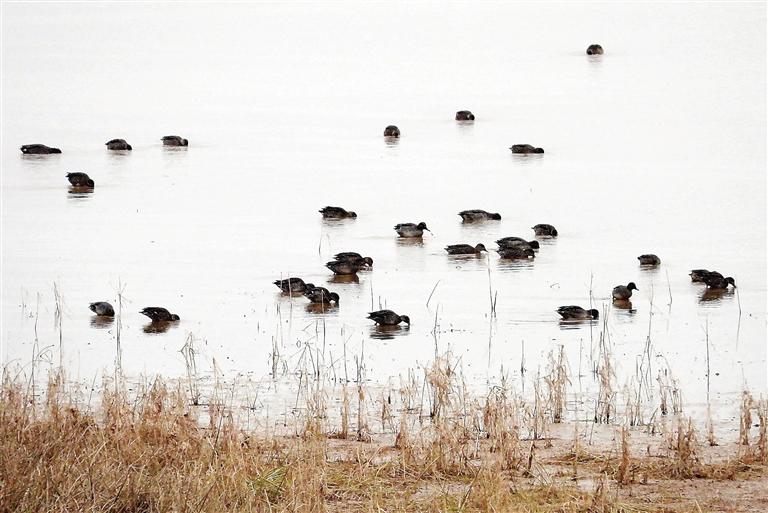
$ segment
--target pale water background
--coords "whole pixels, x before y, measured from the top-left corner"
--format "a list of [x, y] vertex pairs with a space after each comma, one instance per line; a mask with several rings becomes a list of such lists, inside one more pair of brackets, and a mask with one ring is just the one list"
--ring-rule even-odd
[[[116, 299], [120, 283], [124, 288], [121, 341], [123, 369], [128, 376], [184, 376], [185, 368], [180, 349], [191, 332], [198, 340], [200, 372], [210, 372], [214, 357], [224, 379], [269, 380], [273, 341], [282, 353], [281, 369], [294, 370], [306, 345], [324, 347], [326, 364], [341, 374], [340, 358], [364, 357], [367, 380], [381, 384], [451, 347], [473, 387], [498, 382], [503, 371], [519, 382], [520, 360], [532, 375], [546, 367], [546, 355], [562, 344], [569, 358], [574, 392], [595, 390], [591, 361], [604, 322], [563, 330], [554, 309], [573, 303], [603, 309], [617, 364], [616, 386], [630, 382], [650, 332], [652, 375], [668, 367], [680, 381], [686, 401], [701, 405], [706, 395], [706, 335], [708, 331], [714, 401], [732, 404], [742, 387], [766, 391], [766, 4], [372, 4], [330, 4], [3, 4], [2, 15], [2, 363], [9, 368], [65, 365], [71, 379], [88, 382], [114, 370], [116, 326], [93, 326], [88, 302]], [[291, 275], [323, 285], [333, 276], [323, 266], [335, 252], [349, 250], [374, 257], [374, 271], [359, 273], [359, 282], [326, 285], [341, 295], [341, 306], [324, 314], [306, 311], [306, 300], [282, 298], [271, 281]], [[554, 223], [561, 236], [543, 243], [534, 263], [502, 264], [493, 250], [484, 258], [450, 259], [442, 249], [448, 243], [486, 243], [511, 234], [533, 239], [532, 224]], [[690, 283], [689, 269], [704, 267], [735, 277], [739, 292], [702, 302], [703, 286]], [[390, 339], [379, 339], [365, 313], [382, 305], [410, 315], [413, 325]], [[144, 306], [165, 306], [183, 319], [165, 334], [144, 333]], [[393, 224], [423, 221], [433, 230], [418, 245], [396, 240]], [[637, 282], [632, 312], [612, 308], [608, 299], [613, 285]], [[502, 213], [503, 221], [463, 227], [456, 212], [471, 207]], [[70, 195], [65, 172], [85, 171], [97, 182], [94, 194]], [[358, 212], [356, 221], [323, 223], [317, 209], [336, 204]], [[17, 147], [39, 142], [62, 148], [62, 155], [24, 157]], [[512, 156], [509, 145], [528, 142], [546, 149], [544, 156]], [[651, 251], [664, 262], [657, 270], [641, 270], [635, 257]], [[162, 148], [160, 138], [171, 133], [190, 139], [188, 149]], [[134, 145], [128, 154], [108, 152], [103, 143], [119, 136]], [[55, 321], [54, 282], [65, 300], [60, 340]], [[381, 136], [387, 124], [399, 125], [403, 138], [390, 145]], [[458, 109], [472, 109], [478, 121], [461, 125], [452, 119]], [[594, 41], [604, 45], [604, 57], [586, 57], [585, 48]], [[489, 268], [491, 289], [497, 294], [496, 318], [490, 317]]]

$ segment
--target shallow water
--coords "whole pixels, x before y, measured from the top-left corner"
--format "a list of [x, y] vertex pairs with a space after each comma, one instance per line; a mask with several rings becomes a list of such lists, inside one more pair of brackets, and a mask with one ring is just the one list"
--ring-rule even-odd
[[[274, 341], [290, 371], [307, 343], [322, 346], [328, 363], [363, 355], [368, 379], [381, 383], [451, 347], [471, 381], [479, 386], [511, 373], [545, 371], [547, 353], [564, 344], [576, 388], [588, 394], [597, 386], [590, 375], [601, 331], [607, 330], [616, 358], [618, 387], [628, 383], [651, 338], [651, 376], [669, 366], [690, 402], [705, 400], [708, 338], [713, 395], [726, 402], [744, 386], [766, 390], [766, 162], [765, 5], [589, 5], [446, 5], [283, 5], [8, 4], [3, 6], [2, 229], [2, 363], [29, 366], [32, 358], [66, 366], [74, 378], [87, 381], [115, 364], [117, 324], [92, 317], [87, 304], [104, 299], [116, 304], [122, 286], [122, 364], [126, 374], [184, 375], [184, 360], [179, 351], [190, 333], [201, 340], [199, 357], [208, 368], [213, 358], [224, 376], [268, 376]], [[504, 236], [532, 237], [535, 223], [552, 223], [561, 235], [543, 240], [534, 262], [500, 262], [493, 241]], [[340, 307], [318, 312], [303, 299], [282, 297], [271, 281], [295, 275], [340, 293]], [[373, 256], [374, 268], [351, 283], [335, 279], [323, 265], [339, 250]], [[712, 268], [736, 279], [737, 291], [709, 296], [686, 275], [692, 268]], [[562, 304], [591, 305], [607, 315], [597, 323], [561, 324], [555, 311]], [[378, 331], [364, 316], [382, 306], [411, 316], [411, 328]], [[165, 306], [182, 319], [160, 331], [137, 312], [145, 306]], [[416, 241], [396, 239], [394, 223], [425, 221], [433, 232]], [[480, 242], [492, 250], [482, 257], [448, 257], [442, 248], [447, 244]], [[502, 221], [465, 225], [456, 214], [472, 207], [502, 213]], [[65, 173], [84, 170], [97, 182], [94, 192], [70, 193]], [[633, 281], [638, 284], [629, 309], [610, 304], [611, 287]], [[329, 204], [357, 211], [357, 220], [323, 222], [317, 210]], [[62, 148], [62, 155], [22, 157], [17, 147], [37, 141]], [[543, 146], [545, 155], [515, 156], [507, 148], [516, 142]], [[190, 139], [189, 148], [163, 148], [159, 138], [174, 133]], [[118, 136], [132, 143], [133, 152], [108, 152], [103, 143]], [[662, 266], [643, 270], [635, 258], [642, 253], [658, 253]], [[54, 282], [64, 301], [60, 338], [55, 319]], [[472, 109], [478, 120], [459, 124], [452, 119], [458, 109]], [[381, 134], [387, 124], [400, 126], [401, 140], [385, 141]], [[593, 41], [607, 49], [602, 58], [583, 55]]]

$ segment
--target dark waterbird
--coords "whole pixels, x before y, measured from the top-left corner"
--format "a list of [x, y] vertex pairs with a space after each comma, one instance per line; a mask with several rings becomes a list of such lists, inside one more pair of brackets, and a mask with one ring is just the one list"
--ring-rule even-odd
[[107, 302], [95, 302], [89, 304], [89, 309], [93, 312], [98, 316], [113, 317], [115, 314], [113, 306]]
[[507, 248], [501, 248], [497, 250], [499, 254], [501, 259], [516, 260], [522, 260], [533, 259], [535, 258], [535, 254], [532, 248], [528, 247], [515, 246]]
[[162, 141], [164, 146], [171, 146], [184, 147], [188, 146], [188, 140], [179, 136], [175, 135], [170, 135], [162, 137]]
[[734, 278], [730, 277], [724, 277], [720, 272], [713, 271], [707, 273], [704, 277], [704, 282], [709, 289], [720, 290], [728, 289], [728, 285], [732, 285], [735, 289], [736, 287]]
[[80, 172], [67, 173], [66, 176], [72, 186], [79, 187], [94, 188], [95, 183], [86, 173]]
[[327, 304], [332, 302], [338, 305], [340, 297], [337, 293], [331, 292], [327, 289], [323, 287], [314, 287], [309, 289], [304, 292], [304, 296], [308, 298], [311, 303], [320, 303]]
[[710, 273], [710, 271], [703, 269], [696, 269], [691, 271], [689, 274], [692, 282], [703, 282], [706, 275]]
[[478, 255], [482, 252], [487, 251], [485, 247], [482, 243], [478, 243], [475, 247], [468, 244], [459, 244], [446, 246], [445, 249], [450, 255]]
[[398, 127], [394, 125], [390, 125], [385, 128], [384, 133], [384, 137], [399, 138], [400, 136], [400, 131]]
[[335, 219], [354, 218], [358, 217], [356, 213], [352, 211], [348, 211], [343, 208], [339, 207], [330, 206], [326, 206], [319, 210], [323, 218], [328, 219]]
[[30, 144], [21, 146], [20, 149], [23, 154], [36, 155], [55, 154], [59, 154], [63, 152], [58, 148], [50, 147], [46, 145], [42, 144]]
[[490, 220], [501, 220], [501, 217], [499, 213], [490, 213], [486, 211], [478, 209], [472, 209], [459, 212], [458, 215], [461, 216], [463, 222], [476, 222]]
[[653, 254], [644, 254], [637, 257], [641, 265], [648, 266], [656, 266], [660, 265], [661, 261], [657, 255]]
[[528, 241], [520, 237], [505, 237], [496, 241], [500, 248], [505, 248], [519, 247], [524, 248], [539, 249], [540, 245], [538, 241], [534, 240]]
[[113, 139], [105, 143], [105, 144], [109, 150], [132, 150], [132, 146], [123, 139]]
[[532, 227], [536, 236], [551, 237], [558, 237], [558, 232], [555, 227], [549, 224], [537, 224]]
[[467, 110], [459, 110], [461, 111], [457, 111], [455, 116], [455, 120], [460, 121], [472, 121], [476, 120], [474, 115], [471, 111]]
[[557, 313], [565, 320], [593, 320], [598, 319], [599, 313], [597, 309], [590, 309], [588, 310], [576, 305], [571, 305], [567, 306], [561, 306], [557, 309]]
[[406, 315], [399, 315], [391, 310], [378, 310], [380, 311], [369, 312], [367, 318], [374, 320], [376, 324], [387, 326], [395, 326], [403, 322], [410, 325], [410, 318]]
[[360, 254], [356, 252], [340, 252], [333, 256], [336, 261], [343, 261], [352, 263], [360, 265], [362, 267], [373, 267], [373, 259], [370, 257], [364, 257]]
[[520, 154], [543, 154], [544, 150], [541, 148], [533, 146], [529, 144], [515, 144], [510, 147], [511, 153]]
[[397, 224], [394, 228], [400, 237], [409, 238], [419, 238], [423, 236], [423, 230], [430, 231], [427, 227], [426, 223], [421, 222], [417, 224], [411, 223], [403, 223]]
[[627, 286], [621, 285], [617, 286], [613, 288], [612, 293], [612, 298], [619, 301], [628, 300], [632, 295], [632, 290], [639, 290], [634, 282], [629, 282]]
[[351, 260], [335, 260], [326, 263], [325, 266], [337, 275], [351, 275], [355, 274], [360, 270], [366, 266], [362, 260], [357, 261]]
[[310, 283], [305, 283], [303, 279], [296, 277], [290, 277], [290, 278], [279, 280], [272, 282], [278, 287], [285, 293], [303, 293], [307, 290], [314, 287], [314, 285]]
[[604, 51], [601, 45], [597, 44], [593, 44], [589, 45], [586, 51], [587, 56], [588, 55], [603, 55]]
[[178, 315], [170, 313], [166, 308], [160, 307], [146, 307], [140, 311], [140, 313], [150, 318], [154, 322], [164, 322], [177, 321], [181, 319]]

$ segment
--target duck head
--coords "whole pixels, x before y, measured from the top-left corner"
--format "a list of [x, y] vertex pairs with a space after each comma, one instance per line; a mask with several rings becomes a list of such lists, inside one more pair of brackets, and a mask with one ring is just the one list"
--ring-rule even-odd
[[365, 257], [364, 256], [363, 261], [367, 266], [372, 267], [373, 265], [373, 259], [370, 257]]
[[589, 312], [593, 320], [594, 319], [598, 319], [599, 317], [599, 311], [596, 309], [591, 309], [587, 312]]
[[405, 322], [406, 324], [410, 325], [410, 320], [409, 316], [405, 315], [402, 315], [400, 316], [401, 322]]
[[429, 231], [431, 233], [432, 233], [427, 226], [425, 222], [420, 222], [417, 226], [418, 229]]
[[627, 287], [630, 291], [633, 290], [639, 290], [634, 282], [630, 282], [627, 286]]
[[171, 316], [171, 320], [174, 321], [179, 321], [180, 319], [180, 317], [176, 314], [172, 314]]
[[480, 252], [485, 251], [487, 251], [484, 245], [485, 244], [479, 243], [475, 246], [476, 251]]
[[501, 220], [501, 217], [499, 213], [491, 213], [490, 215], [490, 219], [495, 220]]
[[726, 277], [725, 280], [727, 284], [731, 284], [735, 289], [736, 287], [734, 278], [730, 277]]
[[540, 245], [538, 241], [534, 240], [528, 242], [529, 246], [533, 249], [539, 249], [540, 247]]
[[338, 306], [339, 303], [339, 300], [340, 298], [338, 294], [334, 292], [331, 292], [329, 296], [331, 300], [335, 302]]

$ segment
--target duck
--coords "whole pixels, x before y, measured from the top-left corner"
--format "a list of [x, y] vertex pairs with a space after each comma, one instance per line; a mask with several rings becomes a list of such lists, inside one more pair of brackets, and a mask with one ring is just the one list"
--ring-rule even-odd
[[692, 282], [703, 282], [706, 275], [710, 273], [710, 271], [703, 269], [696, 269], [691, 271], [689, 274]]
[[415, 238], [422, 237], [424, 230], [432, 232], [427, 227], [426, 223], [420, 222], [419, 224], [409, 223], [403, 223], [397, 224], [394, 228], [397, 232], [400, 237], [409, 238]]
[[178, 315], [170, 313], [166, 308], [160, 307], [146, 307], [140, 311], [140, 313], [150, 318], [154, 322], [162, 322], [177, 321], [181, 319]]
[[285, 293], [303, 293], [307, 290], [315, 286], [311, 283], [305, 283], [303, 279], [296, 277], [290, 277], [290, 278], [279, 280], [272, 282], [278, 287]]
[[510, 147], [511, 151], [516, 154], [543, 154], [544, 150], [541, 148], [533, 146], [529, 144], [515, 144]]
[[330, 219], [356, 218], [357, 214], [354, 212], [345, 210], [344, 208], [331, 206], [326, 206], [319, 210], [323, 218]]
[[463, 244], [449, 245], [444, 248], [450, 255], [478, 255], [482, 252], [487, 251], [485, 247], [482, 243], [478, 243], [475, 247], [468, 244]]
[[81, 187], [94, 188], [95, 183], [86, 173], [80, 172], [67, 173], [66, 176], [72, 186], [77, 187]]
[[338, 306], [340, 297], [337, 293], [331, 292], [327, 289], [323, 287], [314, 287], [304, 292], [304, 296], [312, 303], [320, 303], [327, 304], [333, 302]]
[[410, 325], [410, 318], [406, 315], [399, 315], [393, 311], [385, 309], [368, 313], [368, 319], [372, 319], [376, 324], [384, 326], [395, 326], [403, 322]]
[[613, 288], [612, 292], [612, 296], [614, 300], [628, 300], [632, 295], [632, 290], [639, 290], [634, 282], [629, 282], [627, 286], [621, 285], [617, 286]]
[[109, 150], [132, 150], [132, 146], [123, 139], [112, 139], [105, 144]]
[[486, 211], [478, 209], [472, 209], [459, 212], [458, 215], [461, 216], [463, 222], [474, 222], [490, 220], [501, 220], [501, 217], [499, 213], [490, 213]]
[[497, 251], [502, 259], [535, 259], [535, 254], [532, 248], [528, 247], [516, 246], [507, 248], [501, 248]]
[[355, 274], [365, 266], [362, 260], [358, 261], [352, 260], [335, 260], [326, 263], [325, 266], [337, 275], [351, 275]]
[[334, 260], [339, 261], [346, 261], [360, 265], [360, 266], [371, 267], [373, 266], [373, 259], [370, 257], [364, 257], [360, 254], [356, 252], [341, 252], [334, 255]]
[[384, 133], [384, 137], [399, 138], [400, 136], [400, 131], [398, 127], [394, 125], [390, 125], [385, 128]]
[[540, 245], [538, 241], [534, 240], [528, 241], [520, 237], [505, 237], [496, 241], [500, 248], [522, 247], [523, 248], [528, 247], [532, 249], [539, 249]]
[[33, 154], [37, 155], [52, 154], [59, 154], [63, 152], [58, 148], [52, 147], [42, 144], [31, 144], [27, 145], [22, 145], [19, 150], [24, 154]]
[[89, 308], [94, 313], [98, 316], [110, 317], [114, 317], [115, 314], [113, 306], [110, 303], [101, 301], [99, 302], [90, 303]]
[[637, 257], [641, 265], [652, 266], [656, 266], [660, 265], [661, 261], [657, 255], [653, 254], [644, 254]]
[[735, 282], [734, 278], [730, 277], [723, 277], [723, 275], [718, 272], [713, 271], [706, 274], [703, 281], [706, 285], [708, 289], [721, 290], [727, 289], [729, 284], [736, 288]]
[[561, 306], [557, 309], [557, 313], [565, 320], [595, 320], [599, 318], [599, 313], [597, 309], [590, 309], [588, 310], [576, 305], [571, 305], [567, 306]]
[[177, 146], [184, 147], [188, 146], [188, 140], [179, 136], [175, 135], [169, 135], [167, 136], [163, 136], [161, 140], [162, 140], [164, 146]]
[[536, 236], [554, 237], [558, 237], [558, 232], [556, 228], [549, 224], [537, 224], [530, 229], [533, 229]]
[[586, 51], [587, 56], [588, 55], [603, 55], [604, 51], [601, 45], [597, 44], [593, 44], [589, 45]]
[[457, 111], [455, 116], [455, 120], [460, 121], [472, 121], [476, 120], [474, 115], [471, 111], [467, 110], [459, 110], [461, 111]]

